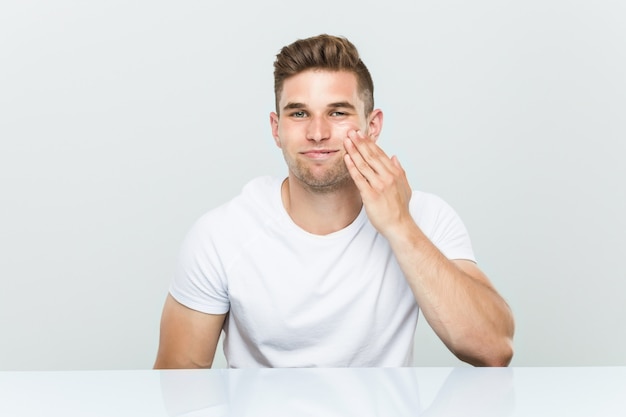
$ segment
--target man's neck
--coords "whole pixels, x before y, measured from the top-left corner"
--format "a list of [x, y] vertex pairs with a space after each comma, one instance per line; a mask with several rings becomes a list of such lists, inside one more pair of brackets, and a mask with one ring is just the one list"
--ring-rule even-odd
[[341, 230], [353, 222], [360, 213], [362, 206], [361, 198], [358, 190], [352, 181], [348, 181], [344, 186], [328, 192], [322, 192], [303, 187], [298, 181], [288, 177], [282, 184], [281, 193], [283, 205], [291, 218], [298, 226], [310, 233], [320, 235], [326, 235]]

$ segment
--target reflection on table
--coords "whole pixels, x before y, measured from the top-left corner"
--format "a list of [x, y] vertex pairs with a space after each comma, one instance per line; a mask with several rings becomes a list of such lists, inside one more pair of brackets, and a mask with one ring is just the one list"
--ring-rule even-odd
[[153, 417], [246, 416], [345, 416], [374, 417], [503, 416], [603, 416], [626, 416], [626, 367], [538, 368], [464, 368], [265, 369], [244, 369], [153, 371], [7, 372], [0, 372], [0, 416], [22, 417], [149, 416]]
[[[380, 369], [368, 368], [364, 369], [266, 369], [226, 370], [210, 373], [186, 372], [161, 372], [161, 382], [165, 405], [170, 416], [329, 416], [443, 416], [456, 411], [473, 412], [483, 417], [511, 415], [514, 399], [512, 382], [513, 372], [511, 368], [485, 369], [477, 373], [471, 368], [424, 370], [424, 378], [413, 368], [390, 368]], [[433, 401], [424, 404], [420, 390], [421, 385], [439, 384], [442, 375], [446, 375]]]

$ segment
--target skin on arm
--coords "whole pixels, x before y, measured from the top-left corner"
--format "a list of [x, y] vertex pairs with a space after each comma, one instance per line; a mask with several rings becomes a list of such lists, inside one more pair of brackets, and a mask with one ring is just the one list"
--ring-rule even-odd
[[154, 369], [177, 369], [210, 368], [212, 364], [226, 314], [215, 315], [203, 313], [189, 308], [181, 304], [168, 294], [164, 307], [161, 320], [159, 347]]
[[420, 308], [428, 322], [447, 347], [460, 359], [473, 365], [488, 366], [507, 366], [513, 355], [512, 341], [514, 328], [513, 316], [508, 306], [476, 264], [470, 261], [447, 259], [423, 233], [410, 214], [409, 203], [412, 192], [404, 171], [396, 157], [389, 158], [375, 142], [358, 131], [350, 131], [345, 142], [346, 153], [345, 162], [352, 177], [360, 192], [364, 207], [373, 226], [388, 240]]
[[514, 323], [511, 311], [484, 274], [474, 262], [466, 260], [448, 260], [421, 231], [417, 225], [412, 227], [407, 225], [407, 234], [390, 239], [392, 248], [426, 320], [443, 342], [459, 359], [476, 366], [505, 366], [509, 364], [513, 354], [513, 340]]

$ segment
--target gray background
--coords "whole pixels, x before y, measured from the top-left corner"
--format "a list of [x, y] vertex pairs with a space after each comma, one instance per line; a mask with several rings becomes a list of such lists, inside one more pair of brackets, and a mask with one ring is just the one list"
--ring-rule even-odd
[[[113, 369], [151, 368], [156, 353], [160, 313], [181, 240], [196, 217], [237, 194], [243, 184], [257, 175], [286, 173], [280, 152], [272, 142], [268, 113], [273, 110], [272, 61], [280, 47], [296, 39], [324, 32], [348, 36], [359, 48], [376, 81], [376, 104], [386, 113], [381, 145], [391, 154], [398, 154], [414, 187], [440, 195], [457, 209], [470, 231], [480, 264], [513, 308], [517, 321], [515, 365], [626, 365], [625, 309], [626, 279], [626, 167], [626, 5], [621, 1], [441, 1], [265, 2], [31, 1], [3, 0], [0, 9], [0, 370]], [[416, 365], [459, 365], [423, 321], [417, 326]]]

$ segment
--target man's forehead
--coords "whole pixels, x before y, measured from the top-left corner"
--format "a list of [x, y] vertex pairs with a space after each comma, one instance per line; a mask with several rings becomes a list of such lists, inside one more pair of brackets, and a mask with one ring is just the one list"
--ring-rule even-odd
[[344, 71], [335, 71], [314, 69], [304, 71], [285, 79], [280, 95], [280, 99], [281, 107], [289, 106], [289, 108], [301, 107], [312, 104], [311, 101], [315, 101], [316, 105], [323, 105], [327, 107], [355, 107], [361, 102], [358, 92], [358, 85], [355, 73]]
[[357, 75], [350, 71], [342, 70], [314, 69], [308, 69], [286, 78], [283, 82], [283, 88], [297, 84], [319, 84], [324, 83], [329, 84], [336, 83], [356, 88], [357, 86]]

